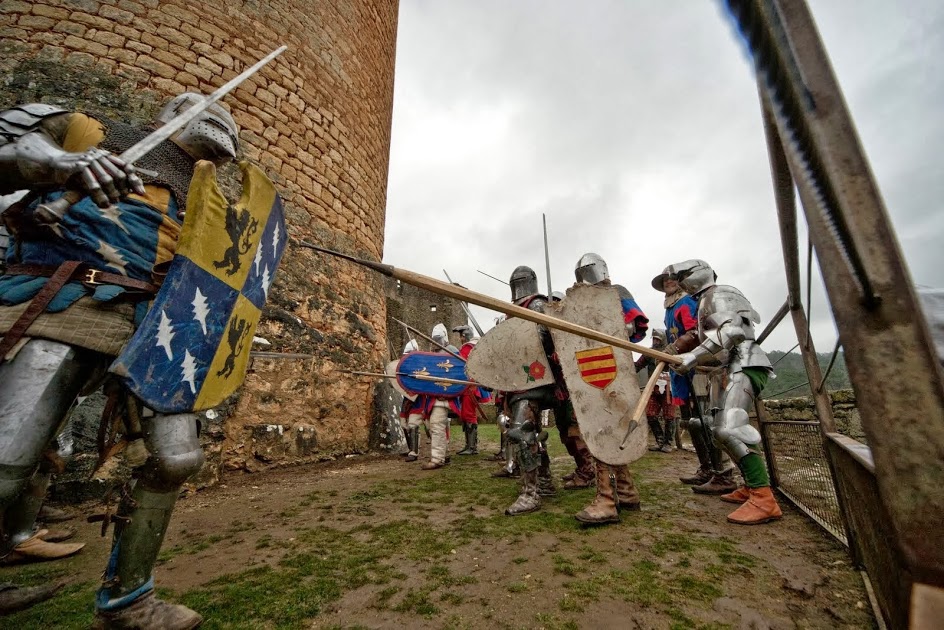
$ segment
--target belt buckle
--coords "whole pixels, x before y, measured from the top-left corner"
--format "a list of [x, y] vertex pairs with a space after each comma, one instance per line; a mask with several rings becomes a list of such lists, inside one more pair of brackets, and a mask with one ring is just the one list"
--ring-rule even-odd
[[85, 272], [85, 276], [81, 283], [86, 285], [90, 285], [94, 286], [104, 284], [98, 280], [98, 276], [104, 273], [97, 269], [89, 269]]

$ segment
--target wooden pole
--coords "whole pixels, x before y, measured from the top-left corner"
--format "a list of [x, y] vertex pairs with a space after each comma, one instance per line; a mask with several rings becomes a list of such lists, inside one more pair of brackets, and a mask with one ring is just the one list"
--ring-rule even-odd
[[646, 385], [642, 391], [634, 411], [630, 424], [630, 428], [620, 445], [620, 449], [623, 449], [635, 425], [633, 423], [638, 424], [645, 412], [647, 405], [658, 379], [666, 368], [666, 363], [660, 361], [657, 364], [653, 373], [649, 378]]
[[576, 324], [531, 310], [420, 274], [382, 263], [377, 263], [361, 259], [317, 246], [303, 241], [295, 241], [298, 245], [341, 258], [372, 269], [388, 276], [429, 291], [503, 313], [510, 317], [516, 317], [565, 332], [604, 343], [621, 349], [639, 353], [670, 365], [680, 365], [683, 361], [678, 357]]

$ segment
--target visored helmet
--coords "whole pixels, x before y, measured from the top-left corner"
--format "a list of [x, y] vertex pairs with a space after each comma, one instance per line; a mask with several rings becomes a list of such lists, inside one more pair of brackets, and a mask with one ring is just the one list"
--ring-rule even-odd
[[509, 283], [512, 294], [512, 301], [515, 302], [538, 293], [538, 283], [536, 273], [530, 267], [524, 266], [519, 266], [512, 273]]
[[578, 261], [575, 268], [575, 275], [578, 282], [594, 285], [609, 279], [609, 275], [606, 262], [598, 254], [592, 253], [586, 253]]
[[[195, 159], [217, 161], [235, 158], [238, 150], [238, 128], [232, 116], [219, 103], [215, 103], [170, 137], [173, 142]], [[196, 93], [186, 92], [174, 98], [163, 107], [154, 120], [159, 123], [166, 124], [191, 107], [201, 102], [204, 97]]]
[[715, 284], [717, 275], [708, 263], [702, 260], [697, 259], [693, 259], [683, 262], [674, 264], [669, 267], [669, 273], [676, 278], [683, 290], [692, 295], [694, 295]]

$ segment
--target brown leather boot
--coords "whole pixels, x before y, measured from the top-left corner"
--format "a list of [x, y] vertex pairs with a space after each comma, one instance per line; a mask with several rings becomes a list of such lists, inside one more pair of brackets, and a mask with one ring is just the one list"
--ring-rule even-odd
[[92, 626], [93, 630], [191, 630], [198, 627], [202, 622], [202, 616], [185, 606], [171, 604], [158, 599], [154, 596], [154, 592], [150, 591], [138, 598], [131, 604], [123, 608], [112, 611], [97, 610], [95, 621]]
[[627, 465], [614, 467], [616, 471], [616, 491], [617, 507], [618, 511], [626, 510], [631, 511], [636, 511], [640, 510], [640, 496]]
[[708, 481], [700, 485], [693, 486], [692, 489], [696, 494], [718, 495], [732, 492], [737, 489], [737, 485], [734, 481], [734, 469], [732, 469], [720, 474], [714, 473]]
[[753, 525], [765, 523], [782, 518], [782, 512], [769, 486], [758, 488], [748, 488], [749, 496], [746, 502], [728, 516], [727, 520], [732, 523], [743, 525]]
[[682, 483], [688, 485], [700, 485], [705, 483], [711, 479], [712, 474], [710, 469], [705, 466], [701, 466], [693, 475], [679, 478]]
[[563, 488], [566, 490], [575, 490], [593, 487], [595, 482], [592, 470], [589, 476], [581, 472], [575, 473], [573, 477], [564, 483]]
[[732, 492], [724, 494], [719, 497], [722, 501], [737, 504], [742, 504], [750, 498], [749, 490], [746, 486], [742, 485]]
[[576, 514], [575, 518], [582, 523], [595, 525], [619, 522], [619, 515], [617, 507], [616, 490], [616, 468], [599, 461], [595, 461], [596, 471], [597, 493], [592, 503]]
[[16, 545], [2, 560], [2, 564], [6, 565], [54, 560], [67, 557], [79, 552], [85, 545], [85, 543], [66, 543], [46, 542], [43, 537], [49, 534], [48, 530], [43, 529], [38, 531], [30, 538]]

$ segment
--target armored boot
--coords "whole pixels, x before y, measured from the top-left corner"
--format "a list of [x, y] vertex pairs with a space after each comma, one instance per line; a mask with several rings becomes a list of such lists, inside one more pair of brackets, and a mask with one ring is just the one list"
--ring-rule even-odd
[[672, 440], [676, 433], [676, 422], [674, 418], [666, 420], [665, 419], [664, 440], [659, 450], [665, 453], [669, 453], [673, 451]]
[[413, 427], [408, 429], [407, 436], [409, 451], [404, 461], [411, 462], [417, 461], [419, 452], [420, 436], [420, 431], [419, 427]]
[[103, 582], [96, 595], [96, 627], [118, 629], [188, 629], [197, 627], [202, 620], [201, 616], [188, 608], [163, 602], [155, 598], [153, 571], [180, 489], [185, 481], [202, 467], [204, 459], [197, 432], [196, 418], [191, 413], [153, 417], [145, 427], [147, 447], [151, 455], [145, 465], [136, 472], [136, 477], [123, 492], [116, 518], [112, 550], [103, 578]]
[[757, 488], [748, 488], [749, 498], [738, 508], [726, 517], [729, 522], [742, 525], [750, 525], [761, 524], [782, 518], [782, 512], [769, 486]]
[[506, 443], [507, 439], [506, 435], [503, 431], [500, 435], [500, 447], [498, 451], [491, 458], [497, 461], [502, 461], [505, 459]]
[[648, 448], [649, 451], [660, 451], [665, 442], [665, 438], [661, 422], [659, 418], [654, 416], [650, 416], [647, 418], [648, 424], [655, 440], [655, 445]]
[[463, 430], [466, 442], [465, 448], [457, 453], [457, 455], [474, 455], [478, 454], [477, 443], [477, 424], [463, 423]]
[[595, 462], [596, 468], [596, 479], [597, 493], [592, 503], [576, 514], [575, 518], [582, 523], [594, 525], [619, 522], [619, 514], [617, 509], [616, 486], [616, 468], [598, 460]]
[[542, 497], [548, 497], [557, 495], [555, 484], [551, 475], [549, 457], [545, 451], [541, 455], [541, 464], [538, 470], [538, 494]]
[[494, 472], [491, 476], [495, 478], [517, 478], [520, 474], [520, 470], [515, 455], [515, 446], [510, 439], [505, 439], [503, 458], [506, 464], [498, 471]]
[[715, 495], [730, 493], [736, 490], [738, 487], [734, 480], [734, 468], [731, 468], [722, 473], [713, 472], [708, 481], [702, 484], [693, 486], [692, 490], [696, 493], [700, 494]]
[[742, 485], [732, 492], [724, 494], [719, 497], [722, 501], [737, 504], [744, 504], [750, 497], [749, 490], [746, 485]]
[[614, 466], [616, 473], [616, 493], [617, 507], [618, 511], [626, 510], [631, 511], [635, 511], [640, 510], [641, 501], [638, 490], [635, 486], [632, 476], [627, 465]]
[[541, 508], [541, 499], [538, 493], [538, 469], [536, 468], [530, 471], [522, 471], [521, 476], [521, 492], [513, 504], [506, 509], [506, 515], [513, 516], [533, 512]]

